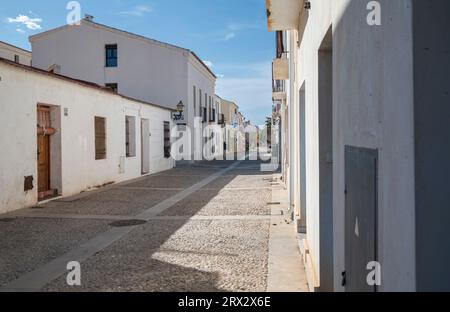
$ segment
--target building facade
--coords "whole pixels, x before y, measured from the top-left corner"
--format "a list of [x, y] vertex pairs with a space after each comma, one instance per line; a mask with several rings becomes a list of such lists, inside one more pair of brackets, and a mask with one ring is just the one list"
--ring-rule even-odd
[[[273, 66], [274, 78], [273, 96], [282, 137], [283, 153], [283, 174], [289, 193], [289, 199], [302, 241], [301, 246], [310, 289], [320, 291], [409, 291], [450, 290], [450, 271], [447, 264], [450, 259], [449, 229], [446, 225], [450, 220], [446, 177], [450, 172], [447, 160], [450, 156], [449, 127], [448, 85], [450, 69], [450, 59], [442, 56], [449, 51], [449, 41], [444, 39], [449, 25], [450, 5], [448, 1], [401, 0], [397, 1], [325, 0], [320, 1], [272, 0], [267, 2], [269, 31], [276, 31], [277, 51]], [[367, 278], [373, 268], [381, 278], [371, 285]]]
[[201, 118], [203, 126], [217, 120], [218, 108], [214, 108], [214, 100], [216, 76], [198, 57], [195, 53], [189, 50], [130, 33], [93, 22], [91, 18], [84, 18], [79, 25], [68, 25], [42, 33], [30, 37], [34, 59], [33, 65], [38, 68], [48, 70], [55, 68], [57, 73], [74, 78], [88, 81], [111, 88], [121, 94], [151, 103], [156, 103], [173, 110], [181, 100], [184, 105], [184, 110], [181, 118], [177, 120], [177, 124], [188, 125], [193, 129], [195, 117]]
[[32, 61], [32, 57], [31, 52], [1, 41], [0, 42], [0, 58], [6, 59], [18, 63], [26, 65], [31, 66]]
[[[225, 143], [225, 147], [229, 155], [233, 155], [236, 153], [241, 153], [245, 152], [245, 135], [244, 118], [242, 114], [239, 110], [239, 106], [235, 102], [225, 99], [221, 99], [221, 111], [224, 117], [224, 121], [226, 125], [224, 136]], [[239, 156], [242, 157], [243, 154]]]
[[[0, 58], [1, 79], [0, 84], [0, 121], [3, 126], [3, 133], [0, 139], [1, 146], [6, 152], [1, 156], [0, 175], [0, 214], [18, 209], [35, 206], [40, 200], [61, 196], [69, 196], [114, 183], [121, 182], [173, 168], [174, 162], [170, 155], [170, 129], [172, 125], [172, 110], [167, 108], [120, 95], [107, 88], [23, 65]], [[169, 138], [165, 135], [169, 130]]]

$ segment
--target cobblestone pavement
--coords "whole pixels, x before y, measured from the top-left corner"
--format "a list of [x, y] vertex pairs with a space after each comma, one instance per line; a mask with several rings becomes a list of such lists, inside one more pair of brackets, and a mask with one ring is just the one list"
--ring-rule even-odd
[[[35, 207], [0, 216], [0, 290], [87, 291], [265, 291], [267, 287], [270, 216], [271, 187], [270, 182], [273, 175], [260, 172], [259, 161], [230, 162], [218, 161], [188, 166], [181, 166], [172, 170], [70, 198], [60, 199]], [[66, 266], [69, 261], [81, 261], [81, 286], [68, 286], [66, 282], [67, 270]], [[132, 226], [120, 227], [126, 220], [136, 220]]]

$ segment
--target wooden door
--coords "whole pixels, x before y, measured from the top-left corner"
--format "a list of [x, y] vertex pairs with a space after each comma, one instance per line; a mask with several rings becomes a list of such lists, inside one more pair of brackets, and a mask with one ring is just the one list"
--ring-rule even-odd
[[51, 186], [50, 179], [50, 136], [55, 133], [55, 129], [51, 128], [50, 107], [38, 105], [37, 110], [37, 153], [38, 181], [38, 186], [39, 198], [47, 197], [50, 193]]
[[38, 192], [46, 192], [50, 190], [50, 144], [50, 139], [49, 135], [39, 134], [37, 143], [38, 149]]

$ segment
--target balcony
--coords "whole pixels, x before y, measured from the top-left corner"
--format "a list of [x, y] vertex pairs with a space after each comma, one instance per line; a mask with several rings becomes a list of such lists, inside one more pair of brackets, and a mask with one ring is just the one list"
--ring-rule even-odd
[[269, 31], [278, 31], [291, 30], [298, 29], [300, 20], [300, 14], [303, 9], [305, 5], [305, 0], [266, 0], [267, 17], [268, 23], [268, 27]]
[[286, 92], [285, 81], [283, 80], [274, 80], [273, 83], [273, 100], [276, 101], [282, 100], [286, 100], [287, 97]]
[[276, 58], [274, 59], [272, 64], [273, 68], [273, 79], [276, 80], [288, 80], [289, 78], [289, 60], [286, 56], [282, 58]]

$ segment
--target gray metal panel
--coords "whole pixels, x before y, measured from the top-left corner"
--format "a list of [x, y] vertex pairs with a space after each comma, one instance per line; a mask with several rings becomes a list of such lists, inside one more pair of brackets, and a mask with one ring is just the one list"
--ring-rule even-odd
[[376, 291], [376, 287], [368, 285], [367, 278], [369, 272], [366, 266], [373, 261], [377, 261], [377, 183], [378, 151], [376, 150], [346, 146], [345, 153], [345, 174], [346, 192], [345, 215], [345, 253], [346, 275], [346, 291], [353, 292], [371, 292]]

